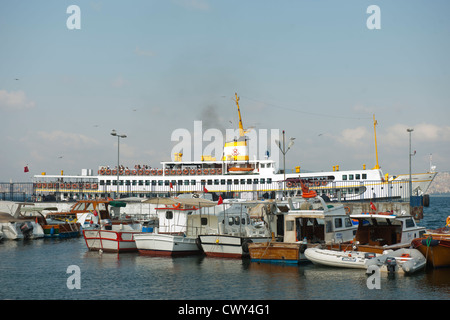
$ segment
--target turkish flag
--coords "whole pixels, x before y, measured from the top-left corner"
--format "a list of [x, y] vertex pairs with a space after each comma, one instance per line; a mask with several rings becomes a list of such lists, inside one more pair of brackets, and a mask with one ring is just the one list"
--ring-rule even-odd
[[371, 202], [370, 201], [370, 206], [372, 210], [376, 210], [376, 209], [375, 205]]
[[221, 196], [219, 196], [218, 202], [218, 206], [219, 205], [223, 203], [223, 200]]
[[25, 166], [24, 169], [24, 173], [30, 172], [29, 171], [29, 170], [28, 166]]
[[208, 191], [205, 186], [203, 190], [205, 193], [208, 193]]
[[173, 189], [173, 185], [171, 181], [170, 184], [170, 188]]

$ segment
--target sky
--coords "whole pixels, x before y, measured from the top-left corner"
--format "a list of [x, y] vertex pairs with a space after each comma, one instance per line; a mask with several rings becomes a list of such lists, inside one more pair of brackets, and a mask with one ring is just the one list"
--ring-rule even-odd
[[[409, 133], [405, 130], [412, 127], [411, 140], [413, 172], [427, 172], [430, 167], [430, 154], [437, 171], [450, 171], [450, 5], [449, 1], [319, 0], [272, 1], [238, 0], [79, 1], [71, 0], [21, 1], [1, 0], [0, 8], [0, 182], [28, 182], [36, 174], [81, 174], [82, 169], [98, 170], [100, 165], [117, 165], [117, 138], [110, 135], [113, 129], [127, 137], [120, 140], [120, 163], [131, 168], [138, 163], [161, 168], [160, 161], [170, 161], [180, 143], [200, 143], [200, 152], [211, 152], [211, 144], [206, 133], [207, 129], [237, 129], [238, 115], [234, 99], [237, 92], [244, 128], [251, 128], [253, 140], [270, 142], [257, 148], [257, 157], [270, 148], [270, 157], [282, 159], [266, 133], [286, 131], [286, 139], [295, 138], [295, 143], [286, 154], [286, 170], [300, 166], [302, 171], [330, 171], [336, 164], [342, 169], [372, 168], [376, 164], [373, 114], [377, 120], [376, 132], [379, 164], [384, 173], [394, 175], [409, 172]], [[185, 149], [183, 160], [200, 160], [198, 153]], [[372, 5], [377, 5], [378, 11], [367, 10]], [[201, 120], [200, 134], [194, 130]], [[31, 170], [24, 174], [25, 165]], [[80, 11], [70, 9], [74, 4]], [[176, 135], [185, 132], [183, 139]]]

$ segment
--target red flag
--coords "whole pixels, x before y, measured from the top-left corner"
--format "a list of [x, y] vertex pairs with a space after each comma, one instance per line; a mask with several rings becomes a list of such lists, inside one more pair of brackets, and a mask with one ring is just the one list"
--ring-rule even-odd
[[376, 210], [376, 209], [375, 205], [371, 202], [370, 201], [370, 206], [372, 210]]
[[170, 184], [170, 188], [173, 189], [173, 185], [171, 181]]
[[223, 200], [221, 196], [219, 196], [218, 202], [218, 206], [219, 205], [223, 203]]
[[205, 193], [208, 193], [208, 191], [205, 186], [203, 190]]
[[29, 172], [29, 170], [28, 166], [25, 166], [24, 169], [24, 173]]

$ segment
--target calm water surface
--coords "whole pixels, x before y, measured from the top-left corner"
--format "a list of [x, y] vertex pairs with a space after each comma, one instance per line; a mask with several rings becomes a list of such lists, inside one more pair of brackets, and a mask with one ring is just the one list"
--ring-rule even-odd
[[[292, 266], [251, 262], [247, 260], [226, 259], [197, 256], [174, 258], [163, 258], [142, 256], [137, 253], [118, 254], [92, 252], [88, 251], [82, 237], [64, 240], [44, 239], [29, 241], [0, 241], [0, 299], [56, 300], [75, 300], [79, 299], [100, 300], [124, 299], [179, 300], [313, 300], [317, 299], [410, 300], [441, 300], [450, 298], [450, 269], [428, 270], [411, 276], [397, 275], [393, 277], [381, 274], [381, 289], [367, 289], [367, 277], [364, 270], [341, 269], [317, 266], [312, 264]], [[430, 208], [425, 208], [424, 219], [418, 224], [431, 228], [436, 228], [444, 225], [446, 217], [450, 215], [450, 197], [432, 197]], [[73, 273], [67, 273], [67, 268], [72, 265], [79, 266], [81, 273], [81, 289], [69, 289], [66, 282]]]

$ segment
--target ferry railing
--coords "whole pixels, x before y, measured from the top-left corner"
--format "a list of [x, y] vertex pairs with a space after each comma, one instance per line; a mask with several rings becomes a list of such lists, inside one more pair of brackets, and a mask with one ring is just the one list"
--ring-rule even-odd
[[[268, 181], [264, 179], [242, 179], [235, 176], [228, 179], [207, 179], [193, 184], [192, 180], [182, 179], [174, 180], [170, 179], [162, 180], [121, 180], [119, 187], [120, 198], [131, 197], [174, 196], [185, 193], [202, 193], [207, 192], [218, 198], [219, 194], [223, 198], [243, 198], [251, 200], [262, 199], [279, 199], [283, 197], [301, 194], [301, 186], [281, 181]], [[389, 180], [385, 182], [362, 180], [333, 182], [321, 181], [312, 181], [306, 182], [307, 187], [321, 195], [327, 196], [332, 201], [348, 202], [353, 201], [409, 201], [409, 181], [394, 182]], [[27, 200], [30, 194], [34, 196], [36, 202], [53, 196], [57, 201], [62, 199], [69, 200], [115, 197], [117, 189], [116, 180], [111, 183], [96, 183], [95, 188], [87, 187], [87, 183], [71, 182], [70, 190], [55, 183], [47, 183], [47, 189], [40, 187], [38, 183], [26, 185], [34, 191], [25, 190]], [[20, 188], [16, 188], [11, 192], [10, 183], [3, 187], [5, 198], [17, 198], [20, 194]]]

